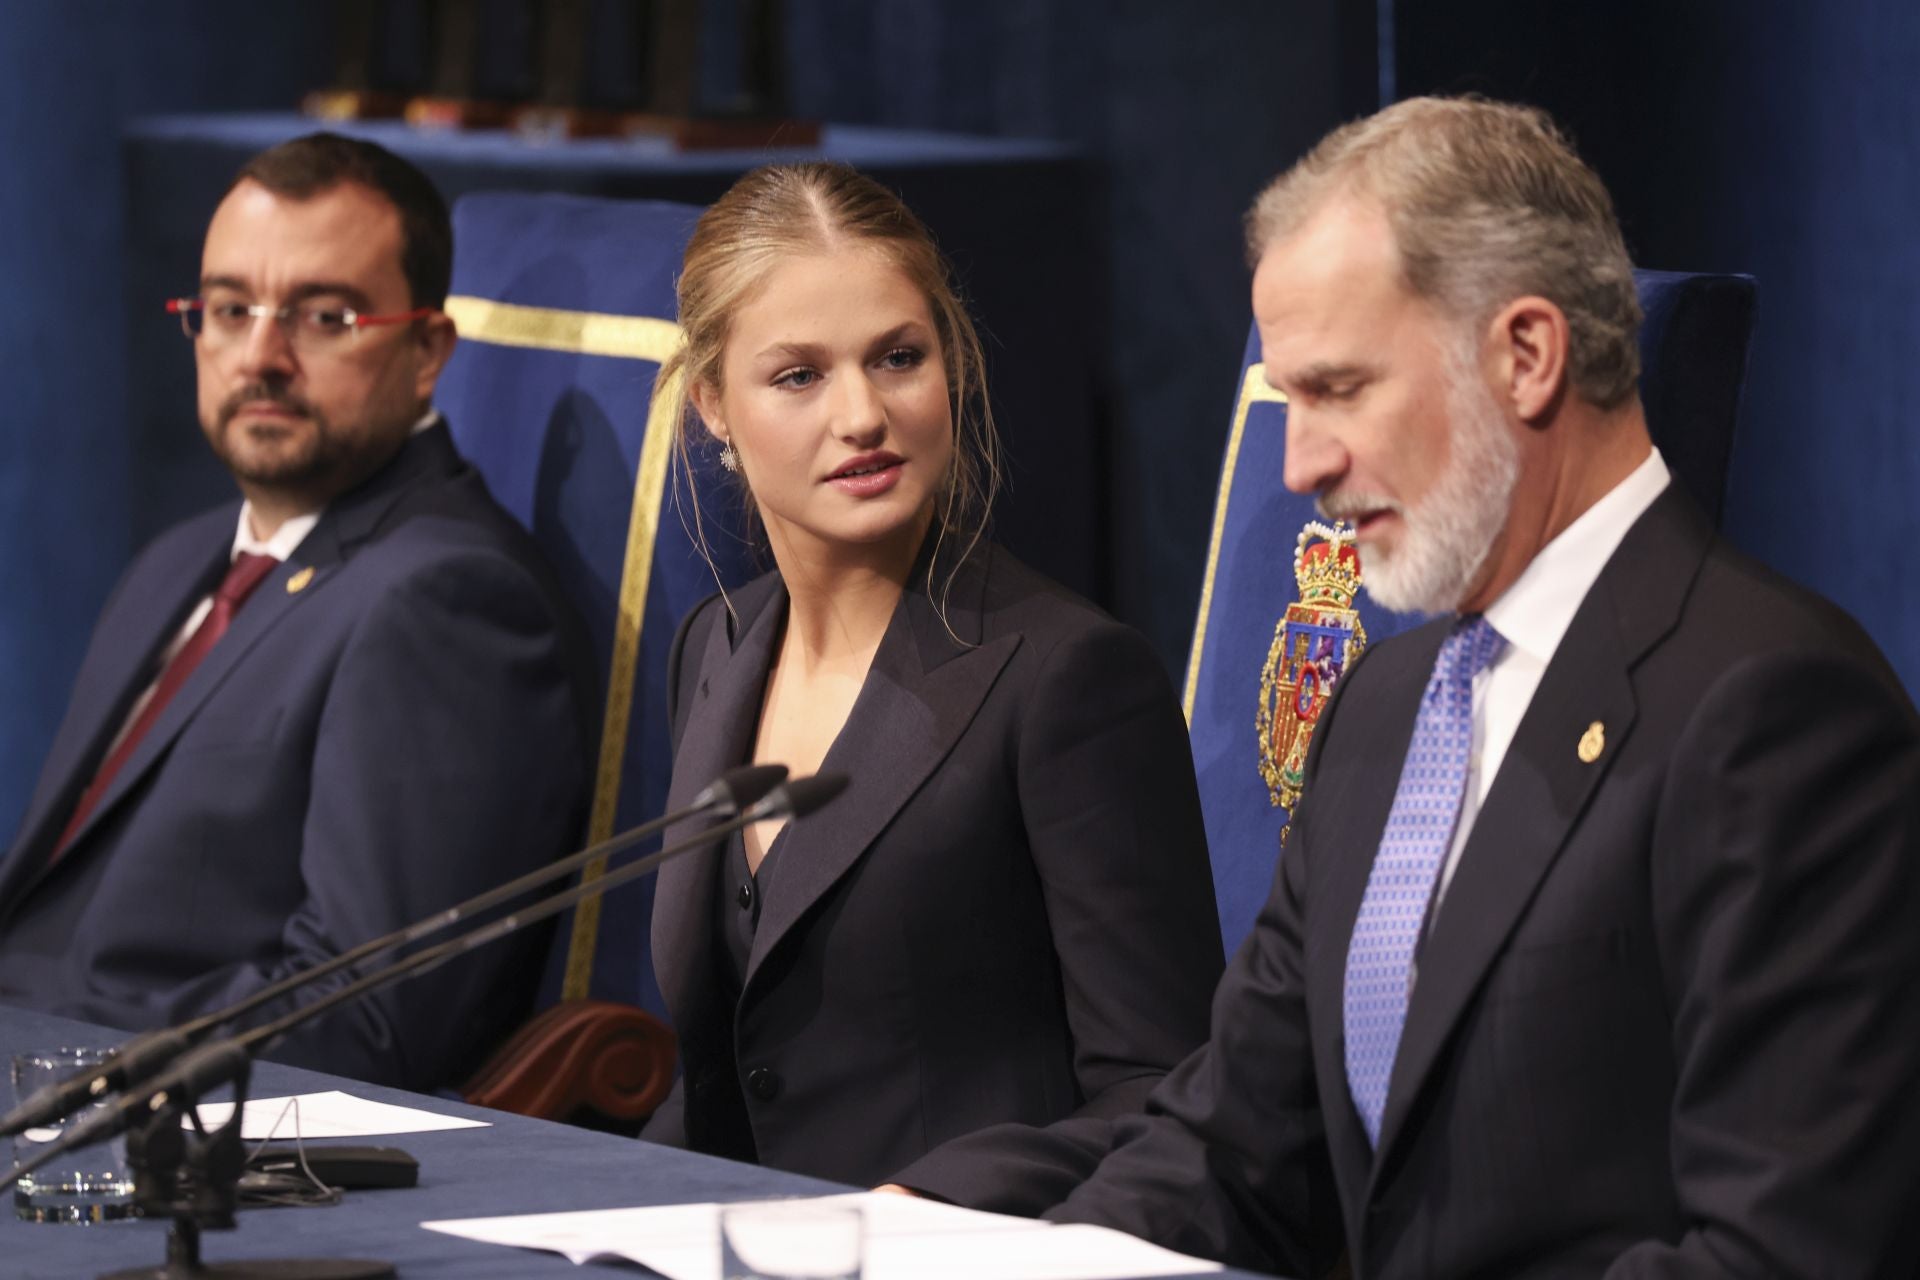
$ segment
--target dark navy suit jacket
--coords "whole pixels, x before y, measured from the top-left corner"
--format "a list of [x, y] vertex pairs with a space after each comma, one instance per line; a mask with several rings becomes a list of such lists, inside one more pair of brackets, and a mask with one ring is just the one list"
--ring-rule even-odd
[[[1920, 724], [1896, 677], [1851, 619], [1731, 550], [1677, 486], [1658, 499], [1629, 532], [1580, 606], [1516, 731], [1423, 948], [1374, 1152], [1351, 1102], [1344, 1067], [1342, 996], [1350, 936], [1446, 620], [1377, 645], [1343, 679], [1314, 736], [1304, 796], [1269, 899], [1216, 994], [1210, 1043], [1169, 1076], [1141, 1116], [1114, 1125], [1112, 1155], [1049, 1216], [1118, 1226], [1189, 1252], [1314, 1276], [1345, 1246], [1356, 1277], [1913, 1277], [1920, 1267]], [[1027, 1135], [1026, 1162], [982, 1205], [1001, 1208], [1060, 1200], [1109, 1145], [1088, 1126]]]
[[[996, 1177], [1001, 1153], [976, 1147], [955, 1161], [941, 1155], [946, 1140], [1000, 1121], [1124, 1115], [1204, 1036], [1207, 997], [1224, 963], [1194, 776], [1181, 716], [1165, 674], [1142, 637], [990, 546], [980, 547], [948, 586], [941, 572], [904, 593], [849, 717], [822, 765], [852, 779], [838, 800], [784, 833], [738, 1000], [728, 1000], [714, 927], [721, 872], [719, 850], [670, 862], [660, 875], [653, 920], [654, 961], [682, 1048], [684, 1076], [643, 1137], [868, 1186], [914, 1164], [916, 1182], [955, 1198]], [[692, 613], [673, 650], [676, 751], [671, 807], [750, 754], [788, 602], [781, 578], [771, 574], [733, 593], [734, 618], [717, 597]]]
[[[169, 641], [225, 572], [239, 507], [232, 503], [171, 528], [141, 553], [108, 600], [20, 832], [0, 870], [0, 999], [130, 1030], [168, 1024], [226, 1004], [279, 978], [553, 859], [578, 836], [585, 793], [593, 668], [580, 631], [525, 533], [493, 501], [439, 424], [411, 438], [382, 472], [332, 503], [295, 552], [255, 592], [128, 761], [67, 852], [49, 869], [51, 847]], [[537, 942], [496, 947], [311, 1023], [268, 1056], [361, 1078], [420, 1087], [446, 1081], [524, 1010], [538, 966]]]

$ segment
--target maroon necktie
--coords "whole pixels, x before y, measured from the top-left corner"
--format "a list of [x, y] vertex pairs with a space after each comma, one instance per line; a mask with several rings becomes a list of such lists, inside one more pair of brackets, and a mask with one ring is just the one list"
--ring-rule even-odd
[[58, 862], [76, 832], [81, 828], [118, 773], [159, 718], [169, 702], [227, 629], [239, 607], [280, 561], [276, 557], [239, 552], [215, 593], [208, 613], [163, 671], [146, 705], [101, 766], [82, 795], [71, 818], [55, 846], [50, 862]]

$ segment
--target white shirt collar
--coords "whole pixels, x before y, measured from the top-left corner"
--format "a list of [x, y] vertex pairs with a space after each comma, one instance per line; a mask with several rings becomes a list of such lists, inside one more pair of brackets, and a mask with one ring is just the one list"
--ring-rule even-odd
[[317, 523], [322, 511], [318, 510], [288, 519], [281, 524], [272, 537], [264, 540], [256, 538], [252, 531], [252, 504], [243, 500], [230, 558], [236, 558], [243, 553], [271, 556], [282, 561], [288, 558]]
[[[231, 549], [230, 560], [244, 553], [270, 556], [283, 561], [290, 556], [316, 524], [325, 507], [289, 519], [283, 523], [271, 538], [263, 540], [256, 538], [252, 531], [252, 508], [250, 500], [244, 500], [239, 514], [238, 525]], [[410, 429], [410, 437], [419, 434], [435, 425], [441, 419], [437, 410], [430, 406], [426, 412]]]
[[1526, 653], [1544, 666], [1552, 657], [1579, 607], [1625, 534], [1670, 484], [1670, 473], [1656, 447], [1634, 470], [1537, 553], [1519, 577], [1484, 613], [1487, 619], [1512, 647]]

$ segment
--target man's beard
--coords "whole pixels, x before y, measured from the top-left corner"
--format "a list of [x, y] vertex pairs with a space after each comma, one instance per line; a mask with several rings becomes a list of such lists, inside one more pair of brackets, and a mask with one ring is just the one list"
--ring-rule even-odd
[[[251, 383], [229, 396], [218, 409], [213, 430], [207, 434], [214, 453], [239, 480], [268, 488], [298, 491], [327, 484], [349, 461], [349, 450], [334, 431], [329, 420], [306, 400], [268, 382]], [[248, 428], [240, 439], [235, 438], [234, 420], [244, 404], [265, 402], [274, 404], [305, 420]]]
[[1360, 548], [1364, 589], [1379, 606], [1397, 612], [1441, 613], [1456, 609], [1474, 585], [1507, 518], [1519, 470], [1519, 448], [1508, 429], [1498, 405], [1472, 360], [1457, 356], [1448, 363], [1446, 410], [1451, 429], [1447, 463], [1430, 490], [1412, 507], [1363, 495], [1341, 495], [1321, 502], [1322, 513], [1335, 518], [1384, 508], [1400, 515], [1403, 526], [1400, 543], [1390, 550], [1377, 544]]

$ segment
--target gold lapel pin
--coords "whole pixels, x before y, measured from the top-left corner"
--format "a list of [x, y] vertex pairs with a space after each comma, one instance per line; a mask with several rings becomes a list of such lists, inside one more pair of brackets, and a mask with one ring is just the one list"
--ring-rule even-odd
[[1577, 756], [1582, 763], [1590, 764], [1599, 758], [1605, 748], [1605, 731], [1603, 723], [1596, 720], [1589, 725], [1579, 740], [1577, 747]]
[[301, 569], [290, 577], [286, 582], [285, 586], [286, 592], [290, 595], [297, 594], [306, 588], [311, 582], [314, 576], [314, 569], [309, 566]]

